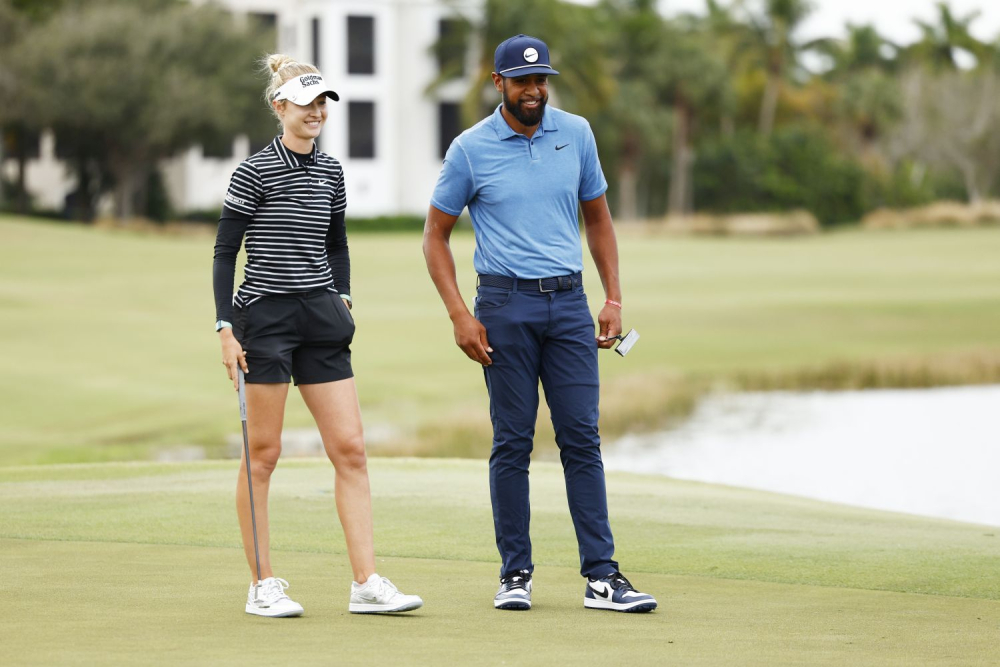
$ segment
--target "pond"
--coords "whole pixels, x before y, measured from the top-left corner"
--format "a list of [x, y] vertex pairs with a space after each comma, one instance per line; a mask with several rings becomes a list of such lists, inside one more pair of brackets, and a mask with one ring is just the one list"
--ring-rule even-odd
[[703, 400], [685, 424], [661, 433], [627, 436], [603, 448], [606, 469], [661, 474], [675, 478], [759, 489], [866, 507], [1000, 526], [1000, 385], [907, 390], [873, 390], [838, 392], [757, 392], [711, 396]]

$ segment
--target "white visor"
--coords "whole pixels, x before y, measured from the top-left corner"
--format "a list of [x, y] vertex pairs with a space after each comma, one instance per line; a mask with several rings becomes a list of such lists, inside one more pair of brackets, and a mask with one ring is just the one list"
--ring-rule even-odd
[[339, 95], [328, 86], [321, 75], [314, 73], [310, 73], [294, 77], [278, 88], [272, 101], [288, 100], [295, 104], [302, 106], [308, 105], [317, 97], [324, 94], [334, 101], [339, 101]]

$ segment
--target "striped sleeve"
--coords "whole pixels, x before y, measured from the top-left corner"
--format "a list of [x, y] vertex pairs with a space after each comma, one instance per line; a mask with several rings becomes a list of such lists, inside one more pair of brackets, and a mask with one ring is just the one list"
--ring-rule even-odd
[[[340, 168], [340, 178], [331, 203], [331, 214], [336, 214], [346, 212], [346, 188], [343, 170]], [[336, 166], [340, 167], [339, 162]]]
[[226, 205], [235, 211], [249, 216], [253, 216], [263, 195], [263, 184], [258, 170], [248, 161], [242, 161], [233, 174], [229, 188], [225, 196]]

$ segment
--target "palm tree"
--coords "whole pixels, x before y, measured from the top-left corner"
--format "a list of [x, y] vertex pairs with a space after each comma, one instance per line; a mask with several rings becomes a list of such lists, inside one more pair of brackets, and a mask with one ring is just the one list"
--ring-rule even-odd
[[[742, 70], [745, 72], [747, 61], [752, 61], [754, 38], [746, 23], [737, 19], [734, 11], [741, 7], [741, 0], [731, 0], [729, 4], [723, 4], [718, 0], [706, 0], [706, 12], [704, 16], [688, 16], [681, 19], [690, 29], [699, 31], [705, 47], [724, 63], [732, 79]], [[720, 108], [720, 131], [729, 137], [736, 129], [730, 105]]]
[[960, 70], [961, 56], [962, 51], [970, 54], [975, 58], [977, 67], [992, 66], [993, 47], [978, 40], [970, 33], [970, 26], [980, 15], [980, 11], [974, 11], [960, 17], [955, 15], [947, 2], [937, 2], [938, 17], [936, 23], [914, 20], [922, 34], [921, 39], [909, 48], [906, 55], [912, 63], [928, 67], [935, 72]]
[[664, 42], [663, 21], [652, 0], [606, 0], [600, 6], [599, 23], [605, 27], [610, 38], [606, 47], [610, 62], [610, 77], [615, 85], [615, 93], [608, 104], [599, 112], [596, 129], [603, 144], [615, 147], [610, 161], [617, 169], [617, 217], [631, 221], [640, 217], [639, 189], [643, 163], [656, 155], [665, 155], [670, 119], [670, 111], [660, 104], [650, 78], [651, 65]]
[[780, 94], [784, 82], [797, 64], [800, 45], [795, 41], [794, 32], [813, 9], [810, 0], [764, 0], [764, 8], [762, 12], [748, 12], [748, 23], [755, 38], [759, 61], [766, 73], [766, 83], [761, 103], [758, 126], [759, 132], [764, 135], [770, 134], [773, 128]]
[[710, 118], [714, 113], [723, 118], [731, 107], [731, 87], [728, 71], [724, 63], [708, 45], [702, 31], [669, 28], [657, 64], [660, 73], [656, 81], [659, 100], [673, 109], [673, 128], [671, 144], [671, 162], [668, 212], [672, 215], [688, 214], [693, 208], [691, 180], [690, 174], [694, 163], [694, 140], [700, 121]]
[[809, 43], [806, 48], [822, 53], [830, 59], [831, 67], [826, 73], [826, 79], [841, 80], [856, 72], [872, 69], [892, 73], [898, 71], [900, 47], [881, 35], [872, 24], [856, 24], [849, 22], [846, 25], [847, 34], [845, 39], [822, 38]]
[[902, 116], [902, 98], [897, 73], [899, 69], [899, 47], [881, 36], [874, 26], [848, 23], [846, 40], [827, 39], [817, 40], [808, 47], [830, 58], [832, 65], [823, 78], [837, 88], [837, 100], [833, 111], [845, 127], [848, 140], [859, 154], [863, 162], [873, 168], [882, 168], [885, 157], [877, 145], [886, 133]]
[[601, 132], [607, 143], [616, 147], [619, 204], [617, 213], [620, 218], [634, 219], [650, 212], [639, 203], [642, 181], [649, 183], [653, 178], [641, 176], [643, 171], [664, 172], [664, 162], [669, 161], [668, 212], [681, 215], [692, 209], [690, 175], [694, 160], [694, 141], [701, 121], [722, 109], [728, 109], [729, 82], [725, 64], [707, 39], [708, 32], [701, 20], [690, 17], [676, 21], [667, 21], [658, 13], [654, 0], [605, 0], [601, 5], [601, 22], [615, 38], [608, 46], [617, 93], [601, 116]]

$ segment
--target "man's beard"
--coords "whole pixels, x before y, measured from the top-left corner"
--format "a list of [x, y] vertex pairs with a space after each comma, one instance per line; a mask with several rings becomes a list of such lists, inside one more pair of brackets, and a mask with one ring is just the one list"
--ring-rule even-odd
[[532, 110], [525, 109], [519, 104], [512, 103], [507, 94], [505, 85], [502, 94], [504, 107], [518, 122], [527, 127], [532, 127], [539, 124], [542, 118], [547, 101], [547, 96], [540, 98], [538, 107]]

